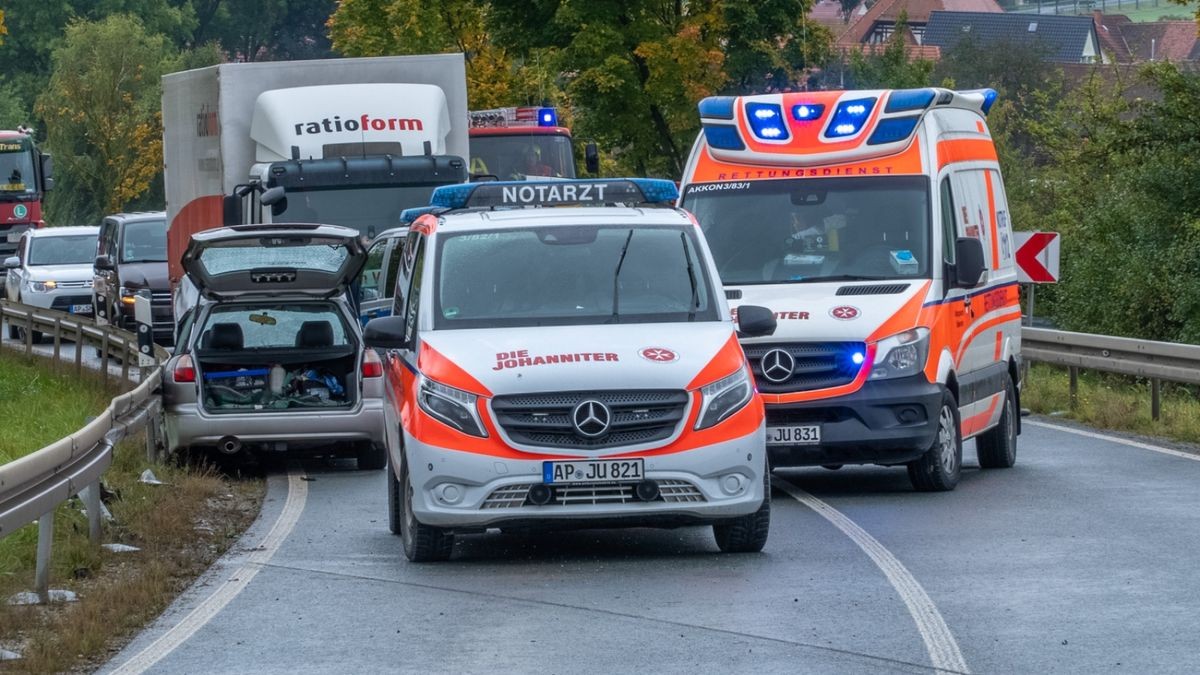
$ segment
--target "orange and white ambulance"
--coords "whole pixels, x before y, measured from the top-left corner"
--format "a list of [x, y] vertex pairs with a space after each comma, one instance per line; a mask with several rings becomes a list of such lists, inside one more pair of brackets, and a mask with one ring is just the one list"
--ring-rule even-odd
[[826, 91], [705, 99], [698, 105], [703, 127], [683, 176], [681, 205], [696, 216], [708, 241], [731, 305], [756, 304], [773, 310], [779, 325], [773, 336], [742, 340], [766, 407], [769, 453], [774, 467], [858, 464], [905, 465], [917, 490], [951, 490], [959, 483], [963, 440], [975, 438], [981, 468], [1013, 466], [1019, 431], [1020, 313], [1011, 221], [996, 150], [985, 119], [995, 91], [908, 90]]

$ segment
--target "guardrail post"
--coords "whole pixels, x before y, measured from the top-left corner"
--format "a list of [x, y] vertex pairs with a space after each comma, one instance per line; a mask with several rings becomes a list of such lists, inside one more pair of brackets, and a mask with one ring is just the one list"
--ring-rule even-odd
[[109, 372], [109, 333], [107, 329], [102, 329], [101, 334], [101, 367], [103, 382], [106, 386], [108, 384]]
[[24, 343], [27, 357], [32, 355], [33, 327], [33, 317], [32, 313], [26, 314], [26, 326], [24, 332]]
[[53, 532], [54, 509], [41, 516], [38, 521], [38, 535], [35, 578], [35, 591], [43, 604], [49, 603], [50, 599], [49, 588], [49, 578]]
[[1151, 378], [1151, 410], [1152, 420], [1159, 421], [1161, 416], [1161, 380], [1158, 378]]
[[99, 545], [101, 537], [102, 509], [99, 480], [81, 489], [79, 496], [85, 506], [89, 524], [89, 539], [92, 544]]
[[1077, 407], [1078, 401], [1078, 368], [1074, 366], [1069, 366], [1069, 393], [1070, 407], [1073, 411]]
[[58, 367], [61, 354], [62, 334], [62, 330], [61, 319], [56, 317], [53, 339], [54, 339], [54, 346], [53, 357], [56, 369]]
[[129, 363], [131, 356], [131, 352], [128, 338], [124, 337], [122, 340], [123, 347], [122, 354], [122, 359], [121, 386], [124, 387], [128, 381], [129, 377]]
[[75, 342], [75, 370], [78, 377], [82, 372], [82, 353], [85, 347], [84, 333], [82, 323], [76, 321]]

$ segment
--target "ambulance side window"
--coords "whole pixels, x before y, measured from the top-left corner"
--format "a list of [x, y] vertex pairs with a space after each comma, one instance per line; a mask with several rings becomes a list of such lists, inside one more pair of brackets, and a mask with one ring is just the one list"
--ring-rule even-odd
[[958, 233], [958, 228], [956, 220], [954, 203], [950, 181], [950, 177], [946, 176], [941, 183], [941, 209], [943, 248], [944, 261], [949, 264], [955, 264], [955, 244]]
[[414, 344], [419, 311], [424, 255], [424, 238], [417, 242], [411, 281], [411, 286], [407, 300], [405, 312], [405, 342], [410, 345]]
[[993, 170], [988, 170], [988, 179], [991, 183], [994, 194], [995, 218], [997, 225], [997, 240], [992, 244], [999, 248], [999, 260], [1003, 263], [1011, 263], [1014, 255], [1012, 236], [1012, 226], [1008, 209], [1005, 189], [999, 171]]

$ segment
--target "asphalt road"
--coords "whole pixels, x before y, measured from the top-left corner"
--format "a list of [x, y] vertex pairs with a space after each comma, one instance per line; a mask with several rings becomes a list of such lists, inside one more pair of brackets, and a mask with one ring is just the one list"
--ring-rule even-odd
[[272, 476], [263, 514], [238, 547], [105, 668], [109, 672], [452, 672], [457, 673], [932, 672], [1014, 673], [1193, 672], [1200, 670], [1200, 574], [1200, 456], [1157, 452], [1109, 438], [1091, 437], [1052, 428], [1044, 421], [1028, 421], [1014, 470], [979, 471], [969, 442], [963, 479], [955, 493], [915, 494], [903, 470], [874, 467], [798, 470], [776, 475], [770, 541], [762, 554], [720, 555], [707, 528], [556, 533], [524, 536], [492, 534], [461, 538], [449, 564], [408, 564], [386, 525], [384, 474], [316, 464]]

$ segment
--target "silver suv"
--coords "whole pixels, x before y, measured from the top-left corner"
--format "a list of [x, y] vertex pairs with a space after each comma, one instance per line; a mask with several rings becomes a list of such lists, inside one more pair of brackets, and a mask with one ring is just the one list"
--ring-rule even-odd
[[[9, 300], [49, 309], [87, 316], [93, 315], [92, 290], [92, 261], [99, 231], [97, 227], [81, 226], [77, 227], [58, 227], [26, 230], [19, 238], [16, 254], [5, 259], [4, 265], [7, 276], [5, 291]], [[9, 325], [9, 339], [17, 339], [21, 332], [18, 327]], [[35, 342], [41, 341], [41, 332], [34, 331], [30, 338]]]
[[357, 231], [339, 226], [271, 224], [218, 228], [193, 235], [181, 263], [199, 298], [181, 316], [176, 354], [166, 364], [164, 388], [167, 434], [171, 449], [215, 450], [221, 453], [309, 451], [356, 456], [361, 469], [379, 469], [386, 463], [382, 364], [375, 351], [363, 348], [360, 323], [348, 296], [349, 285], [366, 261], [365, 246]]

